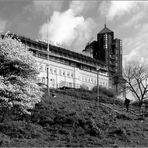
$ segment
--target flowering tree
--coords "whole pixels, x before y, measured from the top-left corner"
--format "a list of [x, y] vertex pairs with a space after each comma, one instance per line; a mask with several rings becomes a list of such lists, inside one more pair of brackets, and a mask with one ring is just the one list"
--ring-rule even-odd
[[38, 71], [35, 58], [29, 51], [19, 40], [15, 39], [13, 39], [9, 36], [5, 36], [4, 38], [0, 38], [0, 107], [12, 109], [11, 108], [17, 107], [21, 113], [26, 113], [30, 114], [31, 113], [27, 110], [33, 108], [36, 103], [40, 102], [42, 94], [43, 94], [40, 88], [37, 84], [37, 77]]

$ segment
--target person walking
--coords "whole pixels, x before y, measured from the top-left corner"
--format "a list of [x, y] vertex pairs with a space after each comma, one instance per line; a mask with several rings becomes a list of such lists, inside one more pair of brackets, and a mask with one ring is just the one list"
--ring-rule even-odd
[[126, 98], [125, 99], [124, 104], [128, 113], [129, 110], [130, 100]]

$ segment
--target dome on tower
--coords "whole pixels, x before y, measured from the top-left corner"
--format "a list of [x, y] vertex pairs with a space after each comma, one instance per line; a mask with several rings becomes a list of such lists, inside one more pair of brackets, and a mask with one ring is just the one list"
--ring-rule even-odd
[[112, 33], [114, 32], [112, 31], [106, 27], [106, 23], [104, 27], [99, 33], [99, 34]]

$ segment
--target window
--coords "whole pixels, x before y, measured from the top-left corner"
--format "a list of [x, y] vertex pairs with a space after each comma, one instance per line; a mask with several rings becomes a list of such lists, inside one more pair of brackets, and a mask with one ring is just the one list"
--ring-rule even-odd
[[67, 77], [70, 77], [70, 72], [67, 72]]
[[71, 77], [73, 77], [73, 73], [71, 73]]
[[69, 87], [72, 87], [72, 83], [70, 81], [69, 83]]
[[50, 69], [50, 73], [53, 73], [53, 69], [51, 67]]
[[92, 79], [88, 78], [88, 82], [91, 82], [91, 80]]
[[57, 74], [57, 70], [55, 68], [54, 70], [54, 74]]
[[118, 63], [115, 63], [116, 67], [118, 66]]
[[63, 71], [63, 76], [65, 76], [65, 71]]
[[105, 34], [104, 37], [105, 45], [104, 43], [104, 48], [107, 48], [108, 47], [107, 43], [108, 37], [107, 39], [107, 34]]

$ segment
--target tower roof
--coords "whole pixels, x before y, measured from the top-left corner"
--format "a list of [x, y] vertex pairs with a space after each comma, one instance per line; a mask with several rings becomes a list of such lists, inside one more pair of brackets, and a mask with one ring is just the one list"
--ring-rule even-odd
[[106, 24], [105, 24], [103, 29], [99, 32], [99, 34], [112, 33], [114, 32], [112, 31], [106, 27]]

